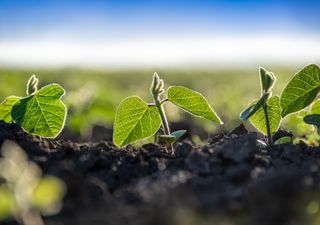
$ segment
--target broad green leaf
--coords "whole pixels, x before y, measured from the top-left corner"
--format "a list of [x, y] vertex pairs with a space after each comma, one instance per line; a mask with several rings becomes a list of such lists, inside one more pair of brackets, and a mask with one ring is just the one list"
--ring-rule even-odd
[[206, 100], [203, 95], [197, 92], [181, 86], [173, 86], [168, 88], [168, 100], [179, 107], [196, 116], [197, 116], [211, 120], [218, 123], [223, 124], [223, 123], [216, 113], [215, 113]]
[[[280, 124], [281, 119], [281, 115], [280, 100], [278, 96], [272, 96], [267, 102], [270, 125], [270, 127], [271, 133], [275, 133], [278, 129]], [[250, 117], [249, 121], [262, 133], [267, 136], [266, 123], [265, 116], [263, 108], [260, 108], [254, 115]]]
[[157, 132], [160, 127], [161, 121], [159, 114], [155, 106], [150, 106], [138, 97], [134, 96], [125, 99], [121, 102], [117, 110], [114, 125], [114, 131], [113, 138], [114, 144], [121, 147], [127, 144], [135, 142], [135, 141], [149, 137], [153, 135]]
[[2, 120], [7, 123], [8, 123], [12, 122], [11, 111], [14, 104], [18, 101], [19, 101], [20, 97], [12, 96], [11, 96], [7, 98], [1, 103], [0, 104], [0, 120]]
[[270, 93], [266, 93], [257, 101], [253, 101], [249, 106], [249, 107], [240, 113], [240, 118], [242, 121], [246, 121], [247, 120], [253, 115], [260, 109], [262, 108], [262, 107], [268, 99], [270, 95]]
[[52, 138], [56, 137], [61, 131], [63, 129], [66, 117], [66, 106], [62, 103], [61, 98], [65, 94], [65, 90], [61, 86], [57, 84], [52, 84], [42, 88], [38, 91], [31, 95], [21, 99], [15, 103], [12, 109], [11, 115], [14, 121], [19, 125], [25, 130], [30, 133], [38, 135], [43, 137]]
[[318, 100], [314, 102], [311, 107], [311, 114], [320, 114], [320, 100]]
[[316, 97], [320, 89], [320, 68], [314, 64], [310, 64], [305, 67], [297, 73], [295, 75], [292, 79], [283, 90], [281, 96], [280, 101], [282, 110], [281, 114], [283, 118], [284, 117], [289, 114], [299, 111], [303, 109], [312, 103]]
[[270, 92], [276, 81], [276, 79], [273, 73], [269, 72], [265, 69], [261, 67], [259, 69], [260, 75], [260, 79], [262, 91], [263, 93], [268, 92]]

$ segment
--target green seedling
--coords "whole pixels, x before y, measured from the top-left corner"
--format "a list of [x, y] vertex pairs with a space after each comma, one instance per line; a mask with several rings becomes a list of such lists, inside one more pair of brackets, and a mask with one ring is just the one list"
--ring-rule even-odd
[[167, 150], [172, 152], [172, 144], [185, 134], [186, 130], [171, 132], [163, 106], [166, 102], [170, 102], [195, 116], [202, 117], [220, 124], [223, 123], [216, 113], [212, 109], [203, 95], [197, 92], [181, 86], [172, 86], [168, 88], [166, 98], [161, 97], [165, 92], [163, 80], [155, 73], [153, 77], [153, 81], [151, 87], [151, 92], [154, 102], [152, 103], [147, 103], [137, 96], [132, 96], [125, 99], [121, 102], [117, 110], [114, 125], [114, 129], [113, 140], [115, 144], [120, 147], [151, 136], [155, 134], [162, 125], [163, 134], [157, 136], [156, 140], [160, 143], [167, 145]]
[[45, 86], [38, 90], [38, 86], [39, 80], [33, 74], [29, 80], [28, 79], [27, 86], [26, 97], [11, 96], [5, 99], [0, 105], [0, 119], [8, 123], [14, 122], [20, 126], [26, 131], [32, 134], [38, 135], [42, 137], [53, 138], [57, 136], [62, 130], [65, 123], [67, 111], [66, 107], [61, 100], [65, 93], [65, 91], [59, 84], [52, 84]]
[[241, 112], [240, 118], [243, 122], [248, 120], [261, 132], [265, 135], [267, 135], [267, 145], [269, 146], [273, 145], [272, 134], [278, 130], [281, 119], [280, 97], [276, 96], [272, 96], [272, 89], [276, 81], [276, 78], [272, 72], [269, 72], [265, 69], [261, 67], [259, 70], [260, 76], [261, 91], [261, 95], [260, 99], [254, 101], [250, 104], [248, 108]]
[[2, 147], [2, 154], [3, 158], [0, 159], [0, 221], [13, 217], [20, 223], [22, 222], [25, 225], [44, 225], [41, 215], [53, 215], [60, 211], [62, 199], [65, 193], [65, 185], [63, 181], [53, 176], [42, 176], [42, 171], [37, 165], [32, 162], [28, 161], [27, 156], [23, 150], [14, 143], [10, 141], [6, 141]]
[[[273, 144], [281, 144], [293, 141], [288, 137], [284, 137], [274, 143], [272, 140], [272, 133], [275, 133], [278, 129], [282, 118], [284, 118], [288, 115], [302, 110], [309, 106], [316, 98], [320, 89], [320, 68], [314, 64], [309, 64], [296, 73], [283, 90], [280, 98], [276, 96], [271, 97], [272, 93], [272, 88], [276, 80], [274, 74], [269, 72], [262, 68], [260, 68], [260, 76], [262, 93], [260, 99], [251, 103], [249, 107], [240, 114], [240, 118], [244, 121], [249, 120], [261, 132], [267, 136], [269, 146]], [[318, 127], [320, 126], [320, 102], [317, 101], [312, 105], [311, 114], [306, 116], [303, 120], [307, 123], [315, 125]]]

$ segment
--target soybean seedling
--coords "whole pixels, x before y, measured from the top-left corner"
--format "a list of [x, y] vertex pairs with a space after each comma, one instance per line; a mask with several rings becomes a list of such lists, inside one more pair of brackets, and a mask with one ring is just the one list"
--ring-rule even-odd
[[34, 74], [32, 75], [27, 83], [26, 97], [9, 96], [0, 105], [0, 120], [9, 123], [16, 123], [29, 133], [38, 135], [42, 137], [53, 138], [59, 134], [64, 127], [67, 111], [66, 107], [61, 100], [65, 93], [65, 91], [59, 84], [50, 84], [38, 90], [38, 85], [39, 81]]
[[290, 141], [288, 137], [279, 138], [275, 143], [272, 139], [272, 133], [275, 133], [278, 129], [282, 118], [284, 118], [288, 115], [300, 111], [304, 109], [313, 103], [311, 110], [311, 114], [304, 117], [304, 122], [320, 127], [320, 101], [314, 101], [317, 97], [320, 90], [320, 68], [314, 64], [309, 64], [295, 74], [282, 91], [280, 99], [277, 95], [272, 97], [272, 88], [276, 81], [276, 79], [273, 73], [269, 72], [262, 68], [260, 68], [261, 93], [261, 98], [257, 101], [252, 102], [249, 107], [240, 114], [240, 118], [244, 121], [249, 120], [261, 132], [267, 136], [268, 142], [267, 140], [268, 145], [285, 143]]
[[267, 135], [267, 145], [270, 146], [273, 144], [272, 133], [278, 130], [281, 119], [280, 112], [281, 112], [280, 105], [280, 100], [278, 96], [272, 96], [272, 89], [276, 81], [276, 78], [272, 72], [268, 72], [265, 68], [260, 67], [259, 72], [260, 76], [261, 92], [261, 98], [251, 103], [248, 108], [241, 112], [240, 118], [243, 122], [248, 120], [260, 131], [265, 135]]
[[163, 106], [166, 102], [170, 102], [195, 116], [202, 117], [220, 124], [223, 123], [216, 113], [212, 109], [203, 95], [197, 92], [181, 86], [172, 86], [168, 88], [165, 99], [162, 97], [165, 91], [163, 81], [155, 72], [151, 86], [151, 94], [154, 101], [151, 103], [147, 103], [137, 96], [132, 96], [123, 100], [118, 107], [115, 118], [113, 138], [114, 144], [120, 147], [151, 136], [155, 134], [159, 129], [161, 125], [163, 134], [156, 137], [158, 143], [165, 144], [167, 151], [173, 153], [172, 144], [176, 142], [179, 138], [185, 134], [187, 130], [182, 130], [171, 132]]
[[18, 221], [25, 225], [44, 225], [41, 215], [50, 215], [57, 213], [61, 208], [61, 202], [65, 192], [65, 185], [63, 181], [53, 176], [42, 176], [42, 171], [37, 165], [32, 162], [28, 161], [27, 156], [23, 150], [14, 143], [10, 141], [6, 141], [2, 146], [2, 154], [3, 158], [0, 159], [0, 177], [1, 181], [0, 186], [0, 221], [12, 217]]

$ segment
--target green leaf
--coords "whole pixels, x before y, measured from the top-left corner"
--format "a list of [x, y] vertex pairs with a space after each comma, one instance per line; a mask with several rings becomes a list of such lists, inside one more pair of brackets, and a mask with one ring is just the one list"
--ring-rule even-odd
[[136, 141], [142, 139], [149, 137], [155, 134], [159, 129], [161, 124], [161, 120], [158, 112], [156, 106], [150, 106], [138, 97], [134, 96], [125, 99], [121, 102], [117, 110], [114, 125], [114, 129], [113, 140], [114, 144], [120, 147], [125, 145]]
[[314, 125], [318, 127], [320, 127], [320, 114], [312, 114], [305, 116], [303, 119], [305, 123]]
[[283, 144], [292, 143], [292, 137], [288, 136], [283, 136], [285, 137], [282, 137], [278, 139], [274, 142], [274, 145], [279, 145]]
[[182, 137], [187, 131], [188, 130], [180, 130], [173, 132], [169, 135], [171, 135], [175, 137], [175, 141], [176, 141]]
[[284, 117], [289, 114], [299, 111], [303, 109], [312, 103], [316, 97], [320, 89], [320, 68], [314, 64], [310, 64], [305, 67], [297, 73], [295, 75], [291, 81], [287, 85], [283, 90], [281, 96], [280, 101], [282, 110], [281, 114], [283, 118]]
[[213, 110], [210, 106], [207, 101], [203, 96], [203, 95], [197, 92], [181, 86], [173, 86], [168, 88], [168, 100], [179, 107], [196, 116], [197, 116], [211, 120], [218, 123], [223, 124], [223, 123], [216, 113]]
[[19, 101], [20, 97], [12, 96], [11, 96], [7, 98], [1, 103], [0, 104], [0, 120], [2, 120], [7, 123], [11, 123], [12, 122], [11, 111], [14, 104], [18, 101]]
[[240, 113], [240, 118], [242, 121], [246, 121], [247, 120], [252, 116], [260, 109], [261, 109], [264, 104], [265, 104], [268, 99], [270, 95], [270, 93], [266, 93], [257, 101], [253, 101], [249, 106], [249, 107]]
[[62, 103], [61, 98], [65, 94], [65, 90], [61, 86], [57, 84], [52, 84], [42, 88], [38, 91], [31, 95], [21, 99], [15, 103], [12, 109], [11, 115], [14, 121], [19, 125], [25, 130], [30, 133], [38, 135], [43, 137], [52, 138], [56, 137], [61, 131], [63, 129], [66, 117], [66, 106]]
[[259, 69], [260, 75], [260, 79], [262, 91], [263, 93], [268, 92], [270, 92], [276, 81], [276, 79], [273, 73], [269, 72], [265, 69], [261, 67]]
[[[281, 119], [281, 115], [280, 100], [278, 96], [272, 96], [267, 102], [268, 110], [270, 125], [270, 129], [272, 133], [276, 132], [278, 130], [280, 123]], [[266, 124], [266, 122], [263, 108], [260, 108], [249, 120], [259, 131], [265, 135], [267, 135]]]

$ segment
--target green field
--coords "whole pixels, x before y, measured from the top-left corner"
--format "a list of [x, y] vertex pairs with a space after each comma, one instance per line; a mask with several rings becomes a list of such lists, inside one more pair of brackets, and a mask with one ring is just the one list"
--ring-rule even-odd
[[[152, 78], [153, 73], [156, 71], [164, 80], [167, 86], [170, 84], [177, 85], [183, 85], [203, 93], [207, 98], [214, 109], [221, 117], [225, 124], [218, 127], [213, 123], [200, 119], [195, 119], [196, 122], [202, 125], [209, 131], [214, 132], [218, 130], [223, 130], [228, 131], [240, 124], [239, 113], [253, 100], [259, 97], [260, 91], [258, 72], [258, 68], [242, 69], [183, 69], [129, 69], [125, 70], [115, 69], [111, 70], [95, 69], [73, 69], [69, 68], [61, 69], [12, 69], [2, 68], [0, 71], [0, 98], [3, 99], [7, 96], [12, 95], [17, 95], [21, 96], [25, 94], [25, 85], [27, 80], [32, 74], [36, 74], [40, 80], [40, 86], [50, 83], [55, 82], [59, 83], [66, 89], [67, 93], [64, 99], [69, 109], [67, 124], [68, 127], [77, 134], [85, 135], [90, 129], [93, 124], [112, 125], [117, 105], [124, 98], [130, 95], [138, 95], [147, 101], [151, 101], [151, 97], [149, 93], [149, 88]], [[274, 94], [280, 94], [281, 90], [299, 68], [276, 67], [274, 68], [266, 68], [273, 71], [277, 77], [277, 82], [274, 89]], [[303, 124], [294, 125], [291, 121], [295, 121], [300, 118], [296, 116], [292, 116], [285, 120], [283, 125], [291, 130], [295, 131], [298, 135], [302, 135], [306, 132], [305, 127], [309, 128], [311, 127]], [[166, 108], [168, 116], [171, 121], [179, 121], [185, 118], [183, 112], [168, 104]]]

